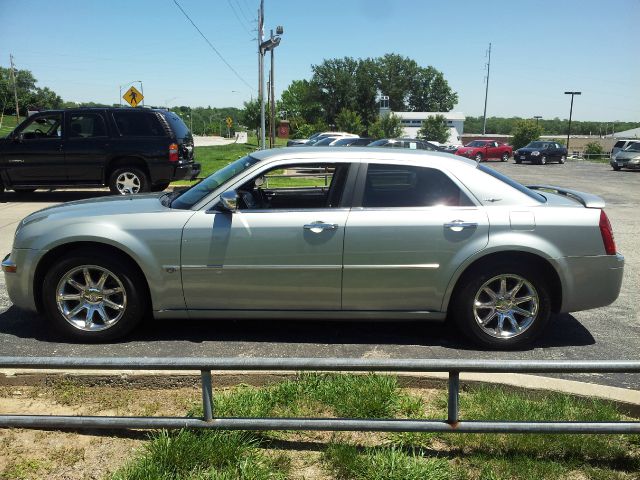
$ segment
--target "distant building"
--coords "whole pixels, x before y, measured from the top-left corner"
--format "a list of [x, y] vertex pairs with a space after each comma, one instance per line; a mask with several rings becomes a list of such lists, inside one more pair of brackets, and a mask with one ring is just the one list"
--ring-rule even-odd
[[615, 138], [633, 139], [640, 138], [640, 127], [620, 132], [617, 132], [612, 135]]

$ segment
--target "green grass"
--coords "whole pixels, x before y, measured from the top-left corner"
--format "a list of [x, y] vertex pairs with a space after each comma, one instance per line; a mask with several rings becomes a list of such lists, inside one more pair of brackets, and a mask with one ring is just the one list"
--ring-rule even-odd
[[[321, 455], [302, 461], [316, 465], [324, 478], [363, 480], [416, 480], [420, 479], [483, 480], [575, 478], [580, 479], [637, 479], [640, 471], [640, 437], [636, 435], [594, 435], [490, 434], [346, 433], [320, 434], [313, 432], [182, 432], [155, 434], [142, 453], [113, 475], [112, 480], [163, 479], [261, 479], [300, 478], [292, 464], [306, 454], [297, 450], [289, 451], [288, 443], [308, 440], [324, 442]], [[400, 388], [395, 376], [303, 373], [292, 379], [260, 388], [243, 385], [215, 394], [214, 411], [217, 417], [295, 417], [396, 418], [442, 419], [446, 417], [446, 391], [437, 392], [429, 402]], [[614, 421], [627, 419], [611, 402], [576, 397], [557, 393], [520, 391], [504, 387], [480, 385], [466, 387], [460, 396], [460, 416], [462, 420]], [[201, 406], [193, 406], [188, 415], [202, 415]]]
[[12, 115], [4, 115], [2, 123], [2, 127], [0, 127], [0, 137], [4, 137], [14, 129], [17, 124], [15, 115], [11, 116]]

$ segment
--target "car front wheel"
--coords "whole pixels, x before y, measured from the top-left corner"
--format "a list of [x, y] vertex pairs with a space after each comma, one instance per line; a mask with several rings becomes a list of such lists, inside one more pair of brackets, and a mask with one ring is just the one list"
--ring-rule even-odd
[[612, 167], [614, 171], [620, 171], [621, 169], [622, 168], [618, 166], [614, 166]]
[[546, 155], [545, 157], [543, 154], [539, 160], [539, 164], [542, 165], [546, 165], [547, 161]]
[[474, 157], [474, 160], [477, 162], [482, 162], [483, 158], [483, 157], [481, 153], [477, 153]]
[[145, 297], [141, 292], [141, 280], [138, 273], [126, 263], [118, 258], [109, 258], [90, 252], [64, 259], [51, 267], [45, 276], [42, 291], [43, 306], [47, 315], [56, 331], [66, 337], [82, 341], [109, 341], [123, 336], [128, 333], [140, 322], [146, 309]]
[[560, 160], [559, 158], [559, 163], [562, 164], [564, 164], [566, 160], [566, 159], [565, 155], [561, 155]]
[[550, 297], [545, 283], [534, 268], [504, 264], [477, 271], [468, 277], [453, 299], [453, 317], [460, 331], [472, 341], [485, 347], [507, 349], [523, 347], [535, 340], [544, 329], [550, 318]]

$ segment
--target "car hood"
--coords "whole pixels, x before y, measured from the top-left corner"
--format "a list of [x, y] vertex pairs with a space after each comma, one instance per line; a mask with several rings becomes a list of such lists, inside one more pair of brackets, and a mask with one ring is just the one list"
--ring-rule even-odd
[[517, 149], [518, 154], [519, 153], [530, 153], [534, 151], [542, 151], [547, 149], [542, 148], [524, 147]]
[[640, 152], [634, 151], [620, 151], [615, 154], [615, 159], [618, 160], [629, 160], [638, 157], [640, 157]]
[[64, 218], [83, 217], [97, 217], [110, 215], [131, 214], [159, 212], [169, 210], [167, 207], [163, 206], [159, 199], [165, 193], [155, 193], [155, 194], [120, 196], [109, 196], [97, 198], [74, 201], [46, 208], [33, 213], [23, 220], [25, 224], [35, 220], [40, 220], [54, 217], [60, 219]]

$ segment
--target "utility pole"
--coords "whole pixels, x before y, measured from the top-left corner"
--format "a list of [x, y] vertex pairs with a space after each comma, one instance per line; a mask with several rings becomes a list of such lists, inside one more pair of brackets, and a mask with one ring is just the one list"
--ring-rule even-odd
[[16, 124], [20, 124], [19, 107], [17, 92], [17, 87], [16, 80], [14, 63], [12, 54], [10, 54], [10, 67], [12, 79], [13, 81], [14, 93], [16, 112]]
[[540, 116], [535, 116], [533, 117], [536, 121], [536, 126], [538, 126], [538, 121], [544, 117]]
[[567, 156], [571, 155], [570, 154], [569, 146], [570, 142], [571, 125], [572, 119], [572, 112], [574, 97], [576, 95], [581, 95], [581, 92], [577, 91], [566, 91], [565, 94], [570, 95], [571, 95], [571, 101], [570, 112], [568, 129], [567, 138]]
[[259, 65], [259, 89], [258, 94], [260, 105], [261, 118], [260, 121], [260, 148], [265, 150], [265, 112], [264, 89], [264, 59], [262, 42], [263, 42], [264, 5], [264, 0], [260, 0], [260, 7], [258, 13], [258, 33], [257, 37], [258, 43]]
[[[275, 99], [274, 76], [274, 48], [272, 48], [270, 54], [271, 54], [270, 58], [271, 62], [270, 69], [270, 127], [271, 125], [270, 134], [270, 147], [273, 148], [275, 147], [275, 130], [276, 132], [275, 123]], [[270, 35], [271, 40], [273, 43], [274, 39], [273, 30], [271, 30]]]
[[484, 105], [483, 124], [483, 135], [487, 134], [486, 133], [486, 121], [487, 103], [488, 95], [489, 79], [490, 73], [491, 51], [492, 45], [493, 44], [489, 43], [488, 56], [488, 63], [486, 64], [487, 70], [486, 80], [485, 99]]

